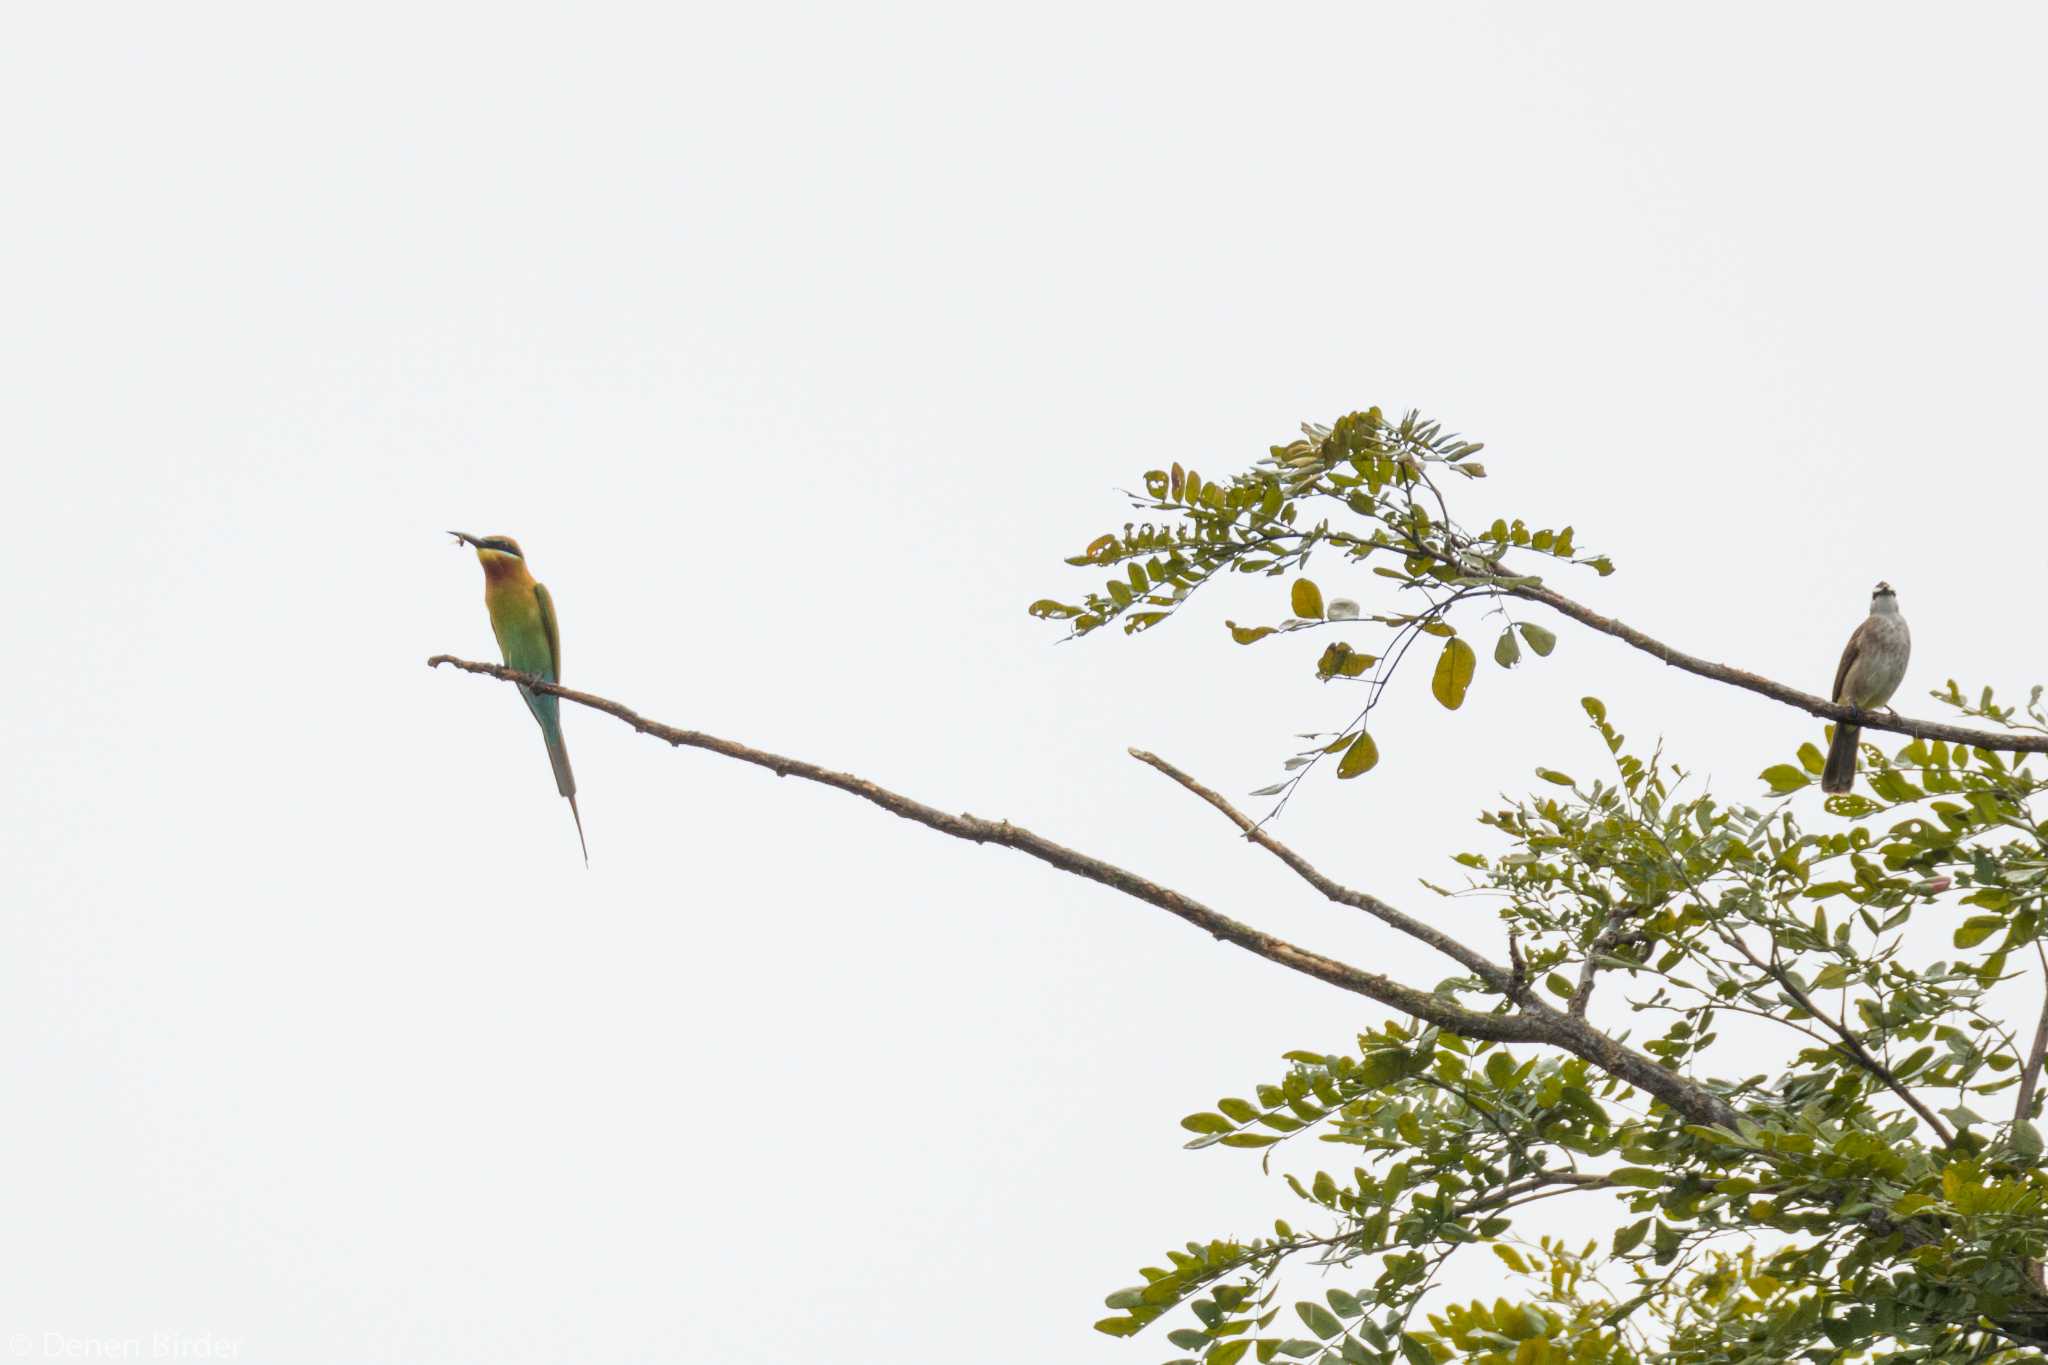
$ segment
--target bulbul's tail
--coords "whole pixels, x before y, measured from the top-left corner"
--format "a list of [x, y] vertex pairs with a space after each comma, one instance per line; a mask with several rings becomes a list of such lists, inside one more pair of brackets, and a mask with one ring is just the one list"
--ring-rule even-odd
[[1848, 793], [1853, 786], [1857, 764], [1859, 736], [1859, 726], [1837, 723], [1825, 763], [1821, 783], [1823, 792], [1831, 794]]

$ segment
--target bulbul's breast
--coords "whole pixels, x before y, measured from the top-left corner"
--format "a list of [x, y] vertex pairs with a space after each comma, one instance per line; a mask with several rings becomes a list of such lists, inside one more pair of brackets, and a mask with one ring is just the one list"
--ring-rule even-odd
[[1910, 636], [1904, 621], [1897, 617], [1874, 617], [1863, 646], [1846, 682], [1847, 700], [1860, 707], [1868, 708], [1880, 706], [1888, 702], [1903, 679], [1910, 653]]

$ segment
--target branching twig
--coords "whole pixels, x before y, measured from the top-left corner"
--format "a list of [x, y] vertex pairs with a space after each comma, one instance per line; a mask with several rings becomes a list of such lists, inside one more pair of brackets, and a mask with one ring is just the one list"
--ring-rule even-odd
[[1568, 1002], [1568, 1013], [1576, 1018], [1585, 1016], [1595, 984], [1601, 957], [1620, 946], [1633, 907], [1625, 903], [1610, 908], [1605, 923], [1587, 950], [1578, 981]]
[[[1772, 958], [1767, 962], [1756, 955], [1739, 935], [1710, 916], [1709, 921], [1716, 936], [1762, 973], [1772, 978], [1798, 1007], [1838, 1037], [1838, 1049], [1894, 1093], [1937, 1134], [1945, 1147], [1952, 1148], [1957, 1144], [1953, 1131], [1917, 1097], [1883, 1061], [1869, 1051], [1858, 1034], [1841, 1022], [1829, 1018], [1779, 962], [1777, 938], [1772, 935]], [[1685, 867], [1684, 858], [1650, 827], [1650, 832], [1670, 860], [1670, 867], [1687, 889], [1703, 914], [1710, 912], [1710, 902]]]
[[1221, 812], [1253, 843], [1271, 853], [1328, 899], [1366, 912], [1400, 932], [1431, 947], [1470, 970], [1498, 994], [1511, 994], [1511, 971], [1441, 931], [1410, 916], [1373, 896], [1336, 883], [1237, 809], [1226, 798], [1155, 754], [1134, 748], [1129, 750], [1131, 756], [1164, 774]]
[[1879, 1059], [1869, 1051], [1858, 1034], [1824, 1013], [1784, 967], [1774, 961], [1764, 962], [1737, 935], [1716, 925], [1719, 936], [1758, 970], [1772, 978], [1796, 1006], [1837, 1036], [1839, 1049], [1899, 1098], [1935, 1132], [1945, 1147], [1954, 1148], [1956, 1139], [1952, 1130]]

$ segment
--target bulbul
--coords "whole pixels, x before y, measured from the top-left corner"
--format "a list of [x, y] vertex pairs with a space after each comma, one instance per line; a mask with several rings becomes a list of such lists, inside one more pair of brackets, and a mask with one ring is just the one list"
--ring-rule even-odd
[[[1887, 704], [1902, 680], [1910, 657], [1910, 633], [1898, 608], [1896, 596], [1890, 584], [1880, 581], [1874, 587], [1869, 614], [1851, 635], [1839, 664], [1831, 696], [1834, 702], [1870, 710]], [[1853, 785], [1857, 763], [1859, 726], [1837, 722], [1821, 778], [1824, 793], [1847, 793]]]

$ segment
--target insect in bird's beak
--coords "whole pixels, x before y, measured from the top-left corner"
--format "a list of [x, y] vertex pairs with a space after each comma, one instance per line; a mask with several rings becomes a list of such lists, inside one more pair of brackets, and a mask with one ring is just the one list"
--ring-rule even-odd
[[455, 539], [457, 543], [467, 544], [471, 546], [479, 546], [479, 541], [469, 534], [458, 531], [449, 532]]

